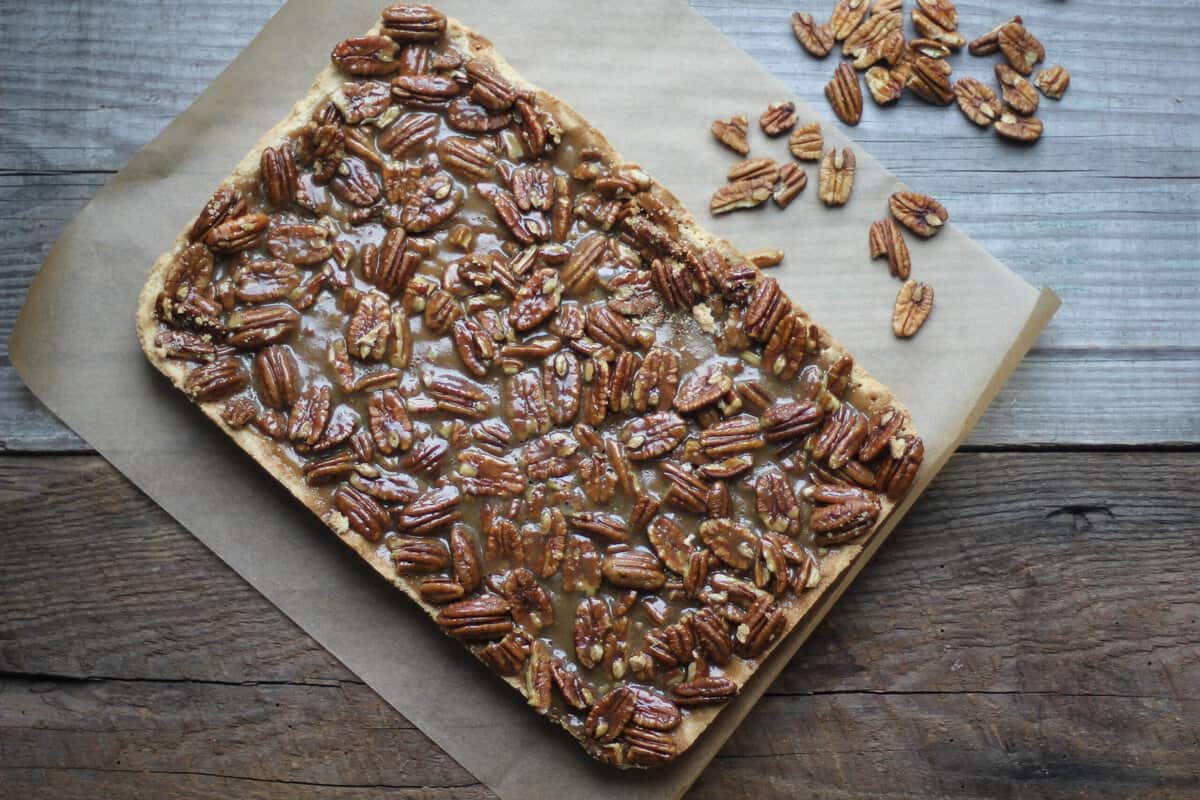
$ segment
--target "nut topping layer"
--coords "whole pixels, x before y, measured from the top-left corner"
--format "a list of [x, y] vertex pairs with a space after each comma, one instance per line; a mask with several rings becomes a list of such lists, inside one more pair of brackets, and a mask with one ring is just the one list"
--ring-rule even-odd
[[[307, 485], [306, 504], [431, 611], [442, 630], [522, 691], [532, 708], [568, 728], [594, 756], [621, 766], [650, 767], [670, 760], [689, 744], [684, 722], [730, 700], [761, 660], [799, 619], [833, 551], [870, 534], [919, 469], [924, 448], [903, 413], [857, 406], [862, 373], [759, 267], [780, 263], [782, 253], [763, 251], [751, 260], [702, 235], [640, 167], [619, 162], [586, 127], [559, 125], [552, 103], [470, 48], [471, 39], [428, 5], [392, 5], [376, 33], [340, 42], [330, 56], [343, 81], [301, 126], [263, 150], [258, 178], [218, 189], [161, 278], [152, 351], [179, 368], [181, 388], [214, 410]], [[712, 210], [792, 200], [805, 186], [800, 167], [755, 158], [735, 165]], [[853, 180], [853, 152], [830, 150], [821, 168], [820, 195], [827, 204], [846, 203]], [[867, 13], [867, 0], [842, 0], [833, 32], [813, 26], [819, 39], [849, 37]], [[890, 238], [871, 239], [897, 274], [908, 274], [902, 238], [888, 220]], [[929, 313], [926, 298], [908, 286], [897, 324], [907, 331]], [[748, 121], [738, 117], [712, 126], [718, 140], [743, 154]], [[776, 104], [760, 120], [767, 134], [782, 135], [796, 124], [791, 104]], [[797, 158], [817, 157], [820, 131], [804, 127], [790, 138]]]

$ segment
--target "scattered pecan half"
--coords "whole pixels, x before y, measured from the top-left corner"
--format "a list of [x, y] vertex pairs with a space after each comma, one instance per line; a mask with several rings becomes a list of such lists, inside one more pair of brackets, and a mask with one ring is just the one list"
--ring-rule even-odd
[[862, 93], [857, 72], [848, 64], [843, 62], [837, 68], [832, 79], [825, 87], [825, 95], [835, 113], [842, 122], [849, 125], [857, 125], [861, 118], [863, 107]]
[[1036, 86], [1048, 97], [1055, 100], [1060, 100], [1069, 86], [1070, 75], [1067, 69], [1061, 65], [1056, 64], [1039, 71], [1035, 79]]
[[1000, 28], [998, 35], [999, 48], [1013, 69], [1025, 76], [1032, 74], [1035, 65], [1045, 59], [1045, 50], [1040, 41], [1035, 37], [1019, 22], [1011, 22]]
[[1040, 139], [1043, 131], [1043, 123], [1035, 117], [1024, 117], [1006, 109], [1001, 114], [994, 126], [997, 133], [1004, 138], [1024, 143], [1032, 143]]
[[714, 121], [710, 128], [713, 136], [721, 143], [734, 152], [744, 156], [748, 154], [750, 149], [747, 139], [749, 128], [748, 119], [743, 115], [736, 115], [728, 119]]
[[934, 290], [929, 284], [910, 280], [904, 284], [897, 296], [893, 313], [892, 325], [894, 334], [901, 338], [908, 338], [913, 336], [925, 322], [933, 306]]
[[888, 205], [893, 218], [918, 235], [927, 238], [936, 235], [949, 220], [948, 212], [942, 204], [930, 196], [910, 191], [894, 192], [889, 198]]
[[819, 123], [808, 123], [795, 128], [790, 135], [788, 140], [789, 150], [796, 159], [803, 161], [820, 161], [823, 149], [823, 140]]
[[853, 186], [856, 167], [856, 159], [853, 151], [848, 146], [839, 151], [835, 146], [825, 153], [820, 165], [818, 186], [819, 196], [824, 204], [831, 207], [844, 205], [849, 200]]
[[984, 127], [991, 125], [999, 116], [1001, 112], [1001, 104], [992, 89], [975, 78], [966, 77], [958, 80], [954, 87], [954, 93], [958, 104], [963, 113], [971, 122]]

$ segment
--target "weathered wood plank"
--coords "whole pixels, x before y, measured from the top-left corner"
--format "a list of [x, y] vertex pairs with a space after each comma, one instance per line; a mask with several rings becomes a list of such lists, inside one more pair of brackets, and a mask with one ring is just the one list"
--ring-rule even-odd
[[[1200, 394], [1200, 349], [1166, 347], [1135, 351], [1126, 347], [1058, 348], [1048, 345], [1036, 350], [1018, 371], [967, 442], [972, 446], [1032, 445], [1037, 444], [1138, 445], [1200, 441], [1200, 418], [1191, 413]], [[7, 339], [32, 277], [56, 236], [106, 179], [102, 174], [0, 175], [0, 410], [0, 451], [85, 451], [87, 447], [32, 398], [7, 363]], [[1141, 280], [1135, 273], [1127, 272], [1127, 280]], [[1115, 266], [1094, 274], [1114, 274]], [[1053, 341], [1052, 330], [1042, 338]]]
[[[1200, 560], [1200, 479], [1193, 454], [959, 454], [698, 783], [695, 796], [893, 796], [1029, 797], [1190, 795], [1200, 791], [1194, 753], [1200, 734], [1200, 604], [1193, 587]], [[11, 532], [0, 557], [0, 757], [0, 784], [55, 787], [55, 797], [233, 794], [322, 797], [345, 785], [345, 797], [374, 797], [381, 787], [399, 786], [401, 797], [485, 796], [487, 792], [97, 457], [0, 458], [0, 511]]]

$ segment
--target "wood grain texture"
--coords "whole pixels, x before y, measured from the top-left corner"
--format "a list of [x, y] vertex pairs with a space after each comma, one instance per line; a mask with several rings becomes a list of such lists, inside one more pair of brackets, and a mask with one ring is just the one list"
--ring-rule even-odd
[[[1200, 771], [1189, 754], [1200, 741], [1200, 607], [1193, 580], [1200, 567], [1200, 479], [1193, 454], [959, 454], [720, 754], [695, 791], [695, 797], [786, 796], [819, 790], [820, 796], [1148, 796], [1155, 790], [1200, 795]], [[0, 514], [12, 528], [0, 560], [0, 731], [0, 783], [63, 787], [59, 796], [131, 797], [142, 791], [320, 797], [340, 786], [355, 798], [400, 788], [400, 797], [474, 796], [485, 792], [432, 744], [98, 457], [8, 457], [0, 460]]]
[[[1041, 101], [1046, 138], [1034, 148], [1012, 147], [969, 125], [956, 110], [927, 107], [911, 97], [884, 111], [869, 103], [853, 137], [907, 182], [944, 200], [956, 223], [1025, 278], [1058, 289], [1065, 306], [975, 430], [967, 449], [1036, 451], [958, 454], [708, 769], [692, 797], [1200, 797], [1200, 604], [1195, 577], [1200, 570], [1200, 414], [1200, 283], [1194, 267], [1200, 227], [1199, 5], [1181, 0], [1035, 0], [1020, 7], [958, 2], [968, 38], [1017, 11], [1073, 77], [1063, 102]], [[488, 791], [97, 456], [23, 457], [15, 452], [87, 452], [87, 447], [28, 394], [7, 362], [6, 341], [31, 278], [58, 234], [107, 179], [200, 93], [275, 11], [280, 0], [111, 0], [107, 2], [11, 0], [0, 17], [0, 351], [0, 642], [0, 796], [73, 798], [485, 798]], [[812, 60], [793, 41], [785, 0], [691, 0], [692, 6], [818, 109], [835, 59]], [[955, 56], [955, 72], [990, 81], [994, 61]], [[805, 8], [821, 15], [833, 0], [818, 0]]]
[[[945, 200], [957, 224], [1030, 281], [1059, 290], [1065, 304], [1035, 350], [1035, 361], [1018, 369], [997, 406], [1034, 410], [1029, 413], [990, 412], [970, 440], [970, 445], [1137, 445], [1200, 441], [1200, 419], [1189, 412], [1200, 397], [1200, 283], [1194, 269], [1194, 246], [1200, 234], [1200, 121], [1194, 77], [1200, 69], [1200, 7], [1185, 3], [1118, 3], [1090, 0], [1066, 5], [1041, 1], [1019, 10], [1048, 48], [1048, 62], [1064, 62], [1073, 72], [1072, 86], [1062, 102], [1042, 101], [1047, 136], [1034, 148], [1010, 146], [969, 124], [956, 110], [930, 107], [908, 96], [895, 108], [868, 107], [852, 135], [906, 181]], [[5, 49], [0, 54], [0, 338], [6, 339], [29, 281], [55, 237], [105, 180], [188, 104], [244, 46], [278, 5], [277, 0], [193, 4], [139, 0], [45, 4], [22, 0], [5, 6]], [[817, 108], [826, 107], [821, 91], [836, 60], [814, 60], [796, 45], [786, 20], [793, 7], [782, 0], [693, 0], [693, 7]], [[12, 451], [81, 451], [87, 447], [49, 415], [21, 388], [0, 348], [0, 410], [0, 448]], [[973, 36], [996, 22], [992, 3], [959, 3], [962, 31]], [[988, 79], [996, 58], [960, 55], [953, 58], [957, 74]]]

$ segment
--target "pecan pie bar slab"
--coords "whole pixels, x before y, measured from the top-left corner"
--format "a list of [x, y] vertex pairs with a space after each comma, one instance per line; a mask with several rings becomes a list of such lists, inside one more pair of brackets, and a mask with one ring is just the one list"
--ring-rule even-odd
[[543, 714], [566, 728], [595, 757], [621, 767], [652, 767], [683, 752], [857, 557], [914, 480], [924, 449], [906, 409], [770, 279], [726, 242], [706, 233], [670, 192], [621, 156], [575, 111], [518, 76], [485, 39], [426, 5], [389, 6], [372, 32], [337, 43], [311, 90], [249, 153], [154, 268], [138, 303], [138, 335], [149, 360], [347, 544]]

